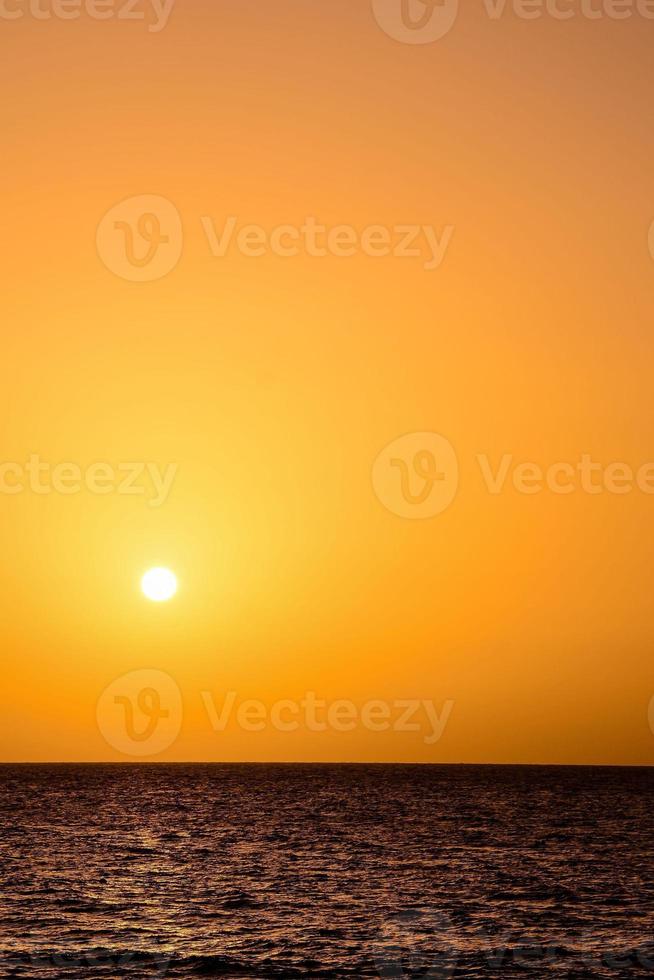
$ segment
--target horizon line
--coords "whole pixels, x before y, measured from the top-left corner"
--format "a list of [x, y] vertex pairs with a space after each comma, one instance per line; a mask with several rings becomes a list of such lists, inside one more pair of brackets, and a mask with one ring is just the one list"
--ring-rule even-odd
[[177, 761], [137, 760], [43, 760], [31, 761], [0, 761], [0, 767], [37, 766], [108, 766], [125, 767], [148, 766], [154, 767], [175, 766], [296, 766], [350, 766], [433, 767], [470, 768], [475, 767], [502, 768], [545, 768], [654, 769], [654, 763], [582, 763], [532, 762], [461, 762], [355, 761], [349, 760], [311, 761], [244, 760], [240, 761], [202, 760]]

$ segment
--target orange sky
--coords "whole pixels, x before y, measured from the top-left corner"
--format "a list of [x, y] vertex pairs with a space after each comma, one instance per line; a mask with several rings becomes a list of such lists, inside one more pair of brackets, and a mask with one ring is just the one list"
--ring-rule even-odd
[[[548, 465], [582, 458], [637, 467], [654, 460], [651, 414], [654, 278], [647, 233], [654, 216], [653, 20], [488, 18], [481, 3], [464, 6], [450, 34], [431, 44], [405, 44], [384, 34], [366, 0], [177, 1], [167, 25], [155, 33], [139, 20], [0, 19], [3, 141], [3, 323], [1, 461], [23, 465], [33, 453], [52, 464], [141, 461], [178, 467], [173, 489], [160, 508], [138, 495], [0, 493], [2, 665], [1, 759], [6, 760], [125, 760], [97, 727], [96, 706], [107, 686], [127, 672], [153, 668], [171, 676], [181, 692], [184, 716], [178, 737], [157, 759], [653, 763], [654, 747], [647, 709], [654, 690], [651, 611], [654, 495], [643, 493], [520, 494], [510, 480], [497, 496], [487, 491], [476, 456]], [[268, 705], [313, 691], [326, 700], [419, 699], [455, 703], [441, 740], [426, 745], [422, 732], [339, 732], [211, 730], [201, 691], [220, 699], [230, 690]], [[454, 228], [442, 265], [426, 271], [423, 258], [249, 255], [212, 256], [202, 218], [220, 228], [231, 214], [243, 225], [300, 227], [309, 215], [326, 225]], [[459, 491], [448, 510], [422, 521], [396, 516], [377, 498], [371, 476], [375, 459], [394, 439], [415, 433], [441, 433], [453, 445], [459, 465]], [[177, 266], [155, 282], [131, 282], [108, 270], [96, 247], [97, 226], [114, 204], [139, 195], [162, 195], [181, 215], [184, 245]], [[140, 575], [152, 565], [167, 565], [180, 577], [180, 594], [166, 606], [148, 603], [139, 590]]]

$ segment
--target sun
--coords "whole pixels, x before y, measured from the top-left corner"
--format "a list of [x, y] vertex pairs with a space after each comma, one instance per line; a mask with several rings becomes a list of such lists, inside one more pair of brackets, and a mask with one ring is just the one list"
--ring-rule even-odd
[[140, 584], [144, 595], [149, 599], [156, 602], [162, 602], [167, 601], [173, 597], [177, 591], [177, 579], [175, 575], [171, 570], [161, 567], [157, 567], [149, 570], [144, 574]]

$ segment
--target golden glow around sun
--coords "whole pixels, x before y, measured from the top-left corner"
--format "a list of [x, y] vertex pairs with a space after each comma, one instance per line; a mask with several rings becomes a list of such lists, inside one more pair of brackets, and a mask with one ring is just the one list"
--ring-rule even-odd
[[177, 591], [177, 579], [173, 572], [166, 568], [158, 567], [151, 569], [144, 574], [141, 583], [142, 590], [145, 596], [149, 599], [156, 602], [162, 602], [171, 599]]

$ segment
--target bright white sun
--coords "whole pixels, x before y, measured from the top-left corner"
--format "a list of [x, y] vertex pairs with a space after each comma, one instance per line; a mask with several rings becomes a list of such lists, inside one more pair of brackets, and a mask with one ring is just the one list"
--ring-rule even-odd
[[149, 599], [156, 602], [162, 602], [171, 599], [177, 591], [177, 579], [173, 572], [166, 568], [158, 567], [151, 569], [144, 574], [141, 583], [142, 590], [145, 596]]

